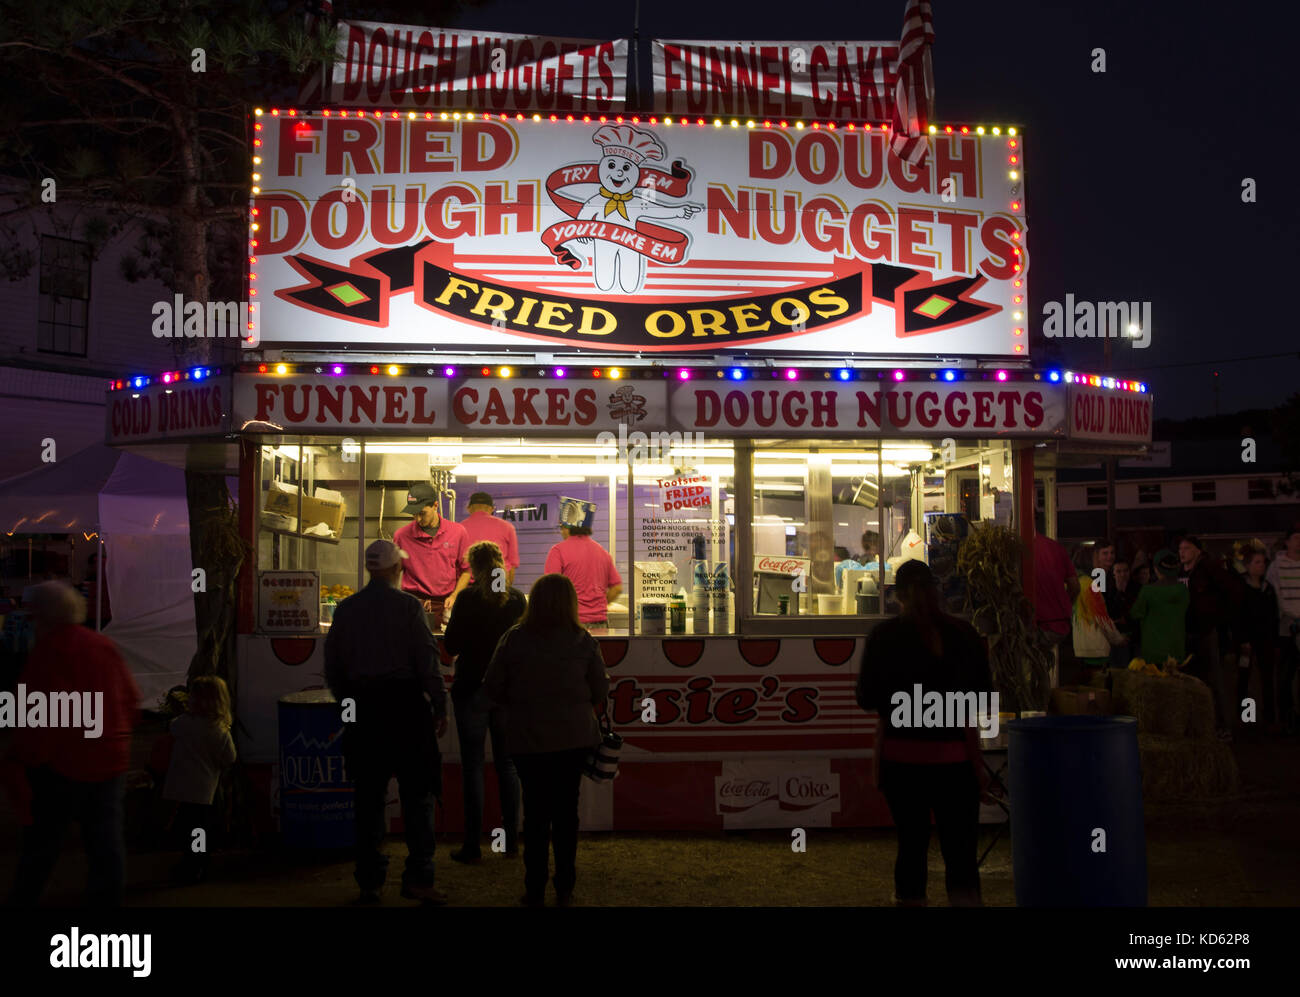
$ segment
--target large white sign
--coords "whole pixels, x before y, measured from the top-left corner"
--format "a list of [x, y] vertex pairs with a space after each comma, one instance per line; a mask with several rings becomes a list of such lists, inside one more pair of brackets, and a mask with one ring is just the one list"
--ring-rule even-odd
[[1019, 137], [938, 134], [925, 168], [912, 168], [890, 153], [886, 133], [847, 125], [797, 128], [740, 119], [667, 124], [663, 121], [533, 120], [522, 115], [335, 112], [329, 115], [264, 115], [258, 119], [260, 192], [255, 199], [256, 336], [266, 343], [379, 344], [412, 351], [443, 347], [721, 354], [733, 350], [847, 355], [1026, 356], [1026, 227], [1020, 175], [1023, 153]]

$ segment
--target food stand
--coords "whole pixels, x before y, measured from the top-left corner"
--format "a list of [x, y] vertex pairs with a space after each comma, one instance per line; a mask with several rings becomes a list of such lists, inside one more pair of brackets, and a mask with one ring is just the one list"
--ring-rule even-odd
[[[783, 120], [273, 109], [255, 115], [248, 358], [234, 369], [122, 379], [109, 395], [109, 442], [121, 446], [164, 441], [237, 447], [241, 528], [255, 553], [242, 576], [237, 661], [241, 757], [251, 765], [276, 766], [276, 699], [320, 684], [332, 595], [364, 584], [364, 547], [410, 521], [399, 513], [411, 483], [433, 484], [444, 516], [462, 520], [469, 494], [486, 490], [520, 536], [516, 585], [527, 592], [558, 536], [561, 497], [595, 505], [594, 536], [614, 556], [625, 586], [598, 635], [612, 681], [609, 712], [626, 745], [618, 780], [583, 786], [583, 823], [589, 830], [887, 825], [889, 813], [870, 780], [875, 723], [855, 705], [854, 685], [865, 634], [892, 611], [893, 569], [910, 556], [934, 562], [954, 610], [961, 606], [953, 552], [970, 522], [999, 520], [1030, 536], [1036, 483], [1051, 504], [1053, 464], [1074, 450], [1134, 452], [1150, 441], [1153, 401], [1144, 384], [1029, 366], [1021, 137], [1012, 129], [943, 125], [923, 169], [892, 157], [881, 125]], [[445, 827], [459, 827], [456, 736], [441, 741], [448, 768]], [[857, 553], [866, 532], [880, 535], [880, 557], [837, 572], [836, 547]], [[258, 613], [278, 577], [296, 612]], [[635, 189], [617, 199], [610, 188], [626, 163]], [[300, 610], [303, 591], [319, 592], [320, 614]]]

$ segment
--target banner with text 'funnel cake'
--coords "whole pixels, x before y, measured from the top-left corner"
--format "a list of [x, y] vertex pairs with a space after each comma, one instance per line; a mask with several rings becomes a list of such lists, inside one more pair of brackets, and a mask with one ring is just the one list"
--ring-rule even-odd
[[1024, 306], [1028, 265], [1020, 136], [939, 133], [924, 167], [914, 168], [890, 153], [887, 133], [859, 126], [782, 127], [736, 119], [662, 120], [534, 120], [529, 115], [334, 112], [265, 114], [256, 119], [259, 157], [253, 256], [255, 337], [265, 343], [381, 345], [414, 352], [449, 347], [715, 355], [732, 351], [837, 355], [1024, 358], [1028, 352]]

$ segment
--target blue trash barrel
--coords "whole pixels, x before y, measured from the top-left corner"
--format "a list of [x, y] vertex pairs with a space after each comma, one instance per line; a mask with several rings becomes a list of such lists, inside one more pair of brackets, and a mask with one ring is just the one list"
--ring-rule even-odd
[[285, 695], [278, 702], [278, 723], [280, 774], [280, 808], [282, 841], [287, 847], [303, 849], [342, 849], [355, 845], [354, 789], [346, 774], [342, 750], [343, 725], [338, 704], [327, 690], [312, 690]]
[[[1145, 833], [1136, 719], [1131, 717], [1053, 716], [1014, 720], [1009, 723], [1009, 793], [1016, 902], [1018, 906], [1146, 906], [1148, 897]], [[1097, 828], [1105, 831], [1105, 852], [1093, 850]]]

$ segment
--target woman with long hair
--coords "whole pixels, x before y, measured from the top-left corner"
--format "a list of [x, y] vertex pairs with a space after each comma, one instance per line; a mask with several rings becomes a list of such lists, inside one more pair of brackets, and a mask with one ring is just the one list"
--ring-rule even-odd
[[529, 906], [542, 906], [548, 875], [548, 850], [553, 835], [557, 905], [570, 906], [575, 883], [580, 782], [586, 755], [602, 738], [594, 710], [604, 707], [610, 684], [597, 640], [579, 622], [577, 592], [572, 582], [562, 574], [545, 574], [533, 585], [522, 621], [504, 635], [492, 658], [484, 684], [491, 701], [506, 708], [507, 742], [523, 787], [526, 894], [520, 901]]
[[[993, 686], [985, 645], [972, 626], [943, 612], [934, 576], [923, 561], [909, 560], [899, 567], [896, 577], [896, 594], [902, 614], [877, 626], [868, 638], [857, 683], [857, 701], [863, 709], [881, 714], [876, 751], [878, 765], [877, 784], [886, 799], [898, 831], [898, 851], [895, 867], [895, 901], [902, 906], [926, 905], [927, 857], [933, 811], [946, 868], [948, 902], [955, 906], [980, 906], [981, 900], [976, 854], [982, 775], [975, 716], [941, 716], [936, 724], [932, 711], [911, 702], [918, 693], [925, 703], [934, 692], [945, 702], [956, 701], [947, 693], [987, 693]], [[922, 717], [923, 726], [912, 725], [916, 717]]]
[[451, 690], [461, 756], [465, 830], [463, 848], [450, 854], [453, 860], [467, 864], [481, 863], [481, 838], [484, 789], [485, 742], [490, 732], [505, 835], [505, 857], [516, 857], [519, 816], [519, 782], [506, 745], [506, 723], [504, 709], [493, 706], [483, 688], [483, 676], [500, 639], [523, 615], [526, 605], [524, 593], [508, 584], [502, 552], [495, 543], [486, 541], [473, 544], [466, 553], [472, 581], [455, 601], [443, 640], [448, 653], [456, 656], [454, 679]]
[[[183, 882], [197, 882], [206, 876], [218, 826], [218, 808], [215, 803], [222, 773], [236, 761], [236, 749], [231, 735], [232, 713], [228, 686], [222, 678], [211, 674], [194, 677], [190, 684], [185, 714], [173, 720], [170, 729], [174, 742], [162, 796], [177, 807], [173, 825], [182, 859], [173, 871], [174, 877]], [[198, 851], [194, 850], [195, 831], [202, 829], [205, 847]]]

